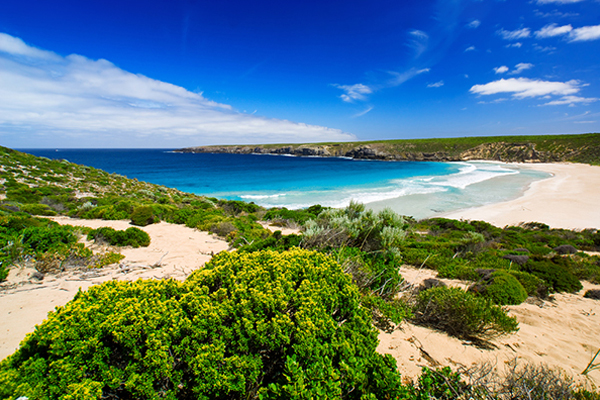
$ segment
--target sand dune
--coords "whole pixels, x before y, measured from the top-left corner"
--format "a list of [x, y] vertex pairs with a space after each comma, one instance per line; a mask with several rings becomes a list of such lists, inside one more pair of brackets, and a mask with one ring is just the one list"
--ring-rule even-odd
[[[134, 280], [142, 278], [166, 279], [171, 278], [183, 280], [194, 270], [204, 265], [215, 254], [228, 248], [228, 243], [205, 232], [178, 225], [162, 222], [142, 228], [151, 236], [150, 246], [143, 248], [122, 248], [121, 253], [126, 256], [121, 263], [98, 270], [78, 271], [69, 271], [56, 275], [48, 274], [41, 282], [33, 278], [34, 268], [12, 268], [6, 282], [0, 284], [0, 322], [0, 360], [11, 354], [18, 348], [22, 339], [47, 317], [49, 312], [71, 300], [80, 288], [84, 290], [93, 285], [110, 280]], [[55, 217], [56, 222], [77, 226], [87, 226], [95, 229], [106, 226], [122, 230], [131, 227], [128, 221], [82, 220], [63, 217]]]
[[[537, 301], [509, 307], [510, 315], [515, 316], [519, 323], [519, 331], [492, 341], [494, 349], [481, 349], [470, 343], [447, 335], [438, 331], [404, 322], [399, 329], [390, 334], [380, 333], [378, 352], [391, 354], [396, 360], [400, 371], [405, 377], [414, 377], [419, 374], [422, 366], [434, 367], [438, 366], [469, 367], [479, 363], [489, 362], [495, 365], [502, 371], [505, 364], [516, 358], [522, 363], [545, 364], [554, 368], [559, 368], [583, 384], [589, 378], [596, 385], [600, 384], [600, 371], [591, 371], [587, 379], [580, 374], [600, 347], [600, 301], [584, 298], [582, 293], [591, 288], [600, 289], [600, 285], [593, 285], [584, 281], [584, 290], [575, 294], [555, 294], [549, 301]], [[403, 267], [400, 272], [408, 282], [418, 286], [426, 278], [436, 277], [435, 271]], [[442, 280], [449, 285], [465, 287], [465, 283], [453, 280]]]
[[580, 229], [592, 228], [600, 229], [600, 166], [593, 166], [582, 164], [552, 163], [554, 164], [515, 164], [522, 168], [529, 168], [551, 173], [552, 177], [532, 183], [522, 196], [514, 200], [444, 214], [443, 217], [454, 219], [477, 220], [482, 220], [500, 227], [533, 221], [545, 223], [553, 228]]

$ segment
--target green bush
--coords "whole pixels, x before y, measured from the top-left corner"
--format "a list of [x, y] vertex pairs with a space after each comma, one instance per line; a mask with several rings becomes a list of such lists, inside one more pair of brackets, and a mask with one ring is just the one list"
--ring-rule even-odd
[[525, 271], [545, 281], [548, 285], [551, 292], [567, 292], [572, 293], [581, 290], [583, 287], [578, 278], [571, 273], [564, 267], [555, 263], [551, 260], [540, 258], [535, 259], [537, 260], [529, 260], [524, 267]]
[[497, 271], [491, 274], [491, 281], [483, 286], [484, 288], [481, 295], [489, 299], [494, 303], [500, 305], [516, 305], [520, 304], [528, 297], [527, 292], [517, 279], [512, 275], [504, 271]]
[[414, 319], [416, 323], [444, 331], [453, 336], [469, 339], [473, 338], [488, 339], [500, 335], [518, 331], [518, 325], [516, 318], [508, 316], [506, 311], [499, 306], [493, 304], [490, 300], [476, 296], [459, 288], [442, 287], [438, 286], [419, 293], [414, 309]]
[[144, 231], [136, 227], [132, 227], [125, 230], [118, 230], [108, 227], [101, 227], [88, 233], [87, 239], [97, 241], [104, 241], [114, 246], [131, 246], [135, 248], [142, 247], [147, 247], [150, 243], [150, 236]]
[[3, 257], [0, 257], [0, 282], [4, 281], [7, 278], [9, 271], [6, 265], [7, 261], [6, 259], [3, 259]]
[[21, 211], [28, 213], [32, 215], [54, 216], [58, 214], [48, 206], [43, 204], [25, 204], [20, 207]]
[[543, 298], [547, 297], [548, 293], [548, 288], [543, 280], [535, 276], [523, 271], [507, 271], [512, 275], [519, 281], [529, 296], [534, 296], [538, 297]]
[[358, 290], [334, 260], [322, 254], [298, 249], [289, 252], [219, 253], [204, 269], [195, 271], [185, 283], [169, 280], [125, 282], [111, 281], [79, 293], [73, 301], [55, 311], [24, 340], [18, 351], [0, 363], [0, 398], [25, 396], [34, 399], [99, 399], [103, 398], [168, 399], [267, 399], [312, 398], [384, 399], [403, 398], [404, 391], [393, 358], [376, 353], [378, 331], [370, 324], [370, 316], [360, 305]]
[[150, 224], [154, 223], [154, 211], [152, 207], [153, 206], [145, 205], [143, 206], [139, 206], [135, 208], [131, 214], [131, 220], [132, 224], [139, 226], [146, 226]]
[[62, 225], [54, 225], [56, 226], [42, 227], [29, 227], [22, 230], [22, 243], [30, 247], [35, 252], [46, 252], [51, 249], [61, 245], [70, 244], [77, 242], [77, 236], [73, 233], [74, 229], [72, 226]]

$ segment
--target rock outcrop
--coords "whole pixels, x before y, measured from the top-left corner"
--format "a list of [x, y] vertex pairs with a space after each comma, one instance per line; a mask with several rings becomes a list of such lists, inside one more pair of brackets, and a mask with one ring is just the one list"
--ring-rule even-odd
[[582, 162], [577, 157], [595, 159], [600, 152], [600, 134], [588, 134], [586, 135], [572, 135], [576, 140], [567, 141], [564, 136], [546, 137], [524, 137], [438, 139], [385, 141], [323, 144], [273, 145], [221, 146], [207, 146], [183, 148], [175, 151], [186, 153], [267, 154], [288, 155], [304, 157], [346, 157], [354, 159], [394, 161], [453, 161], [490, 160], [508, 162], [558, 162], [571, 161]]

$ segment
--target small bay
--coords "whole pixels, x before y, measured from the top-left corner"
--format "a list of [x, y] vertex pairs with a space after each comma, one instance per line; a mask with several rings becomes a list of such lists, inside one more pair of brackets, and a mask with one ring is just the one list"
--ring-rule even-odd
[[315, 158], [244, 154], [202, 154], [176, 153], [168, 149], [22, 149], [28, 153], [53, 159], [61, 159], [102, 169], [109, 172], [205, 196], [252, 202], [267, 207], [303, 208], [315, 204], [334, 207], [343, 207], [353, 200], [364, 203], [375, 210], [389, 207], [401, 214], [424, 218], [451, 211], [517, 198], [532, 181], [549, 177], [547, 173], [505, 164], [478, 162], [391, 162], [356, 160], [341, 158]]

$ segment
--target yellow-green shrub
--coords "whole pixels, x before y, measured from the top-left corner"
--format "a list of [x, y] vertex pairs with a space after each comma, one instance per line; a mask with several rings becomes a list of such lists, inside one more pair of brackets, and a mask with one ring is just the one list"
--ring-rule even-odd
[[403, 391], [393, 358], [375, 353], [378, 340], [369, 315], [360, 305], [358, 290], [333, 259], [320, 253], [296, 249], [288, 252], [220, 253], [203, 269], [195, 272], [183, 283], [168, 281], [109, 282], [80, 293], [70, 303], [50, 314], [49, 318], [26, 338], [17, 352], [0, 363], [0, 398], [26, 396], [32, 399], [111, 398], [157, 399], [276, 398], [399, 398]]

